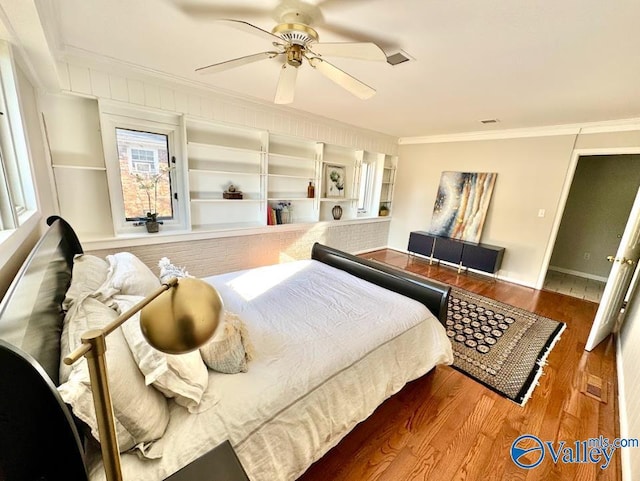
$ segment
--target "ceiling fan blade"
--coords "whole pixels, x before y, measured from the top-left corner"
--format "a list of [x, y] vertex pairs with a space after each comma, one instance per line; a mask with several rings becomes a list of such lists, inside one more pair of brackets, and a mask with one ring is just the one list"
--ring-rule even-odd
[[307, 58], [310, 64], [317, 70], [328, 78], [354, 95], [361, 99], [365, 100], [374, 96], [377, 91], [355, 78], [323, 59], [318, 57], [310, 57], [312, 58]]
[[298, 68], [290, 65], [285, 62], [282, 67], [275, 97], [274, 103], [279, 104], [288, 104], [293, 102], [295, 93], [295, 88], [298, 70]]
[[380, 47], [371, 42], [339, 42], [333, 43], [316, 43], [311, 45], [310, 49], [313, 53], [325, 56], [333, 56], [374, 61], [386, 61], [386, 55]]
[[355, 0], [351, 0], [348, 2], [343, 1], [345, 0], [320, 0], [315, 2], [316, 6], [324, 9], [328, 7], [330, 8], [333, 4], [342, 4], [338, 6], [343, 6], [347, 3], [352, 4], [361, 3], [365, 3], [366, 0], [359, 0], [359, 2]]
[[219, 22], [223, 22], [228, 25], [235, 28], [248, 33], [259, 36], [264, 39], [272, 43], [275, 43], [279, 45], [287, 44], [282, 38], [271, 33], [247, 22], [239, 20], [229, 19], [220, 19]]
[[178, 9], [188, 15], [195, 17], [221, 18], [234, 17], [258, 16], [270, 13], [269, 9], [239, 6], [218, 6], [185, 0], [179, 0], [175, 2]]
[[322, 25], [322, 29], [336, 34], [347, 39], [351, 39], [357, 42], [370, 42], [388, 51], [399, 48], [399, 46], [396, 41], [394, 41], [389, 38], [382, 37], [371, 32], [360, 31], [352, 27], [344, 27], [328, 22], [324, 22]]
[[263, 52], [226, 61], [214, 64], [196, 69], [196, 72], [202, 74], [208, 74], [221, 72], [233, 68], [259, 61], [268, 58], [272, 58], [280, 54], [279, 52], [271, 51]]

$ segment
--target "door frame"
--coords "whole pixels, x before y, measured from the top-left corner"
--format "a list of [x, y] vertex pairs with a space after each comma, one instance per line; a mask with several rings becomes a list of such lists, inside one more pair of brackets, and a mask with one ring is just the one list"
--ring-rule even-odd
[[636, 155], [640, 154], [640, 148], [636, 147], [623, 147], [619, 148], [605, 148], [573, 149], [571, 160], [568, 167], [560, 197], [551, 232], [541, 267], [535, 287], [538, 290], [542, 289], [546, 277], [562, 219], [571, 187], [573, 182], [578, 163], [581, 156], [616, 155]]

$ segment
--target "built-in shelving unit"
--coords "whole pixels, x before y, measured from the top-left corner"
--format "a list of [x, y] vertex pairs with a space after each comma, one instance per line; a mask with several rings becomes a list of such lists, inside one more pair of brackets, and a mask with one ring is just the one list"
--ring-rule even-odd
[[[381, 184], [384, 155], [300, 138], [271, 133], [263, 130], [231, 125], [185, 116], [182, 123], [184, 143], [187, 161], [183, 163], [187, 187], [188, 225], [193, 232], [217, 230], [252, 228], [281, 223], [314, 223], [320, 221], [334, 221], [333, 209], [338, 204], [342, 210], [341, 220], [351, 220], [362, 216], [357, 207], [362, 160], [376, 164], [376, 179], [372, 189], [376, 192], [372, 198], [374, 207], [365, 217], [376, 217], [378, 204], [383, 202], [380, 192], [386, 184]], [[332, 191], [327, 170], [336, 167], [341, 177], [340, 189]], [[242, 199], [225, 199], [223, 195], [231, 184], [243, 193]], [[279, 209], [278, 222], [273, 222], [272, 209]], [[384, 201], [392, 196], [385, 192]], [[310, 195], [310, 184], [314, 187]]]
[[378, 215], [383, 216], [391, 215], [396, 171], [397, 161], [397, 157], [388, 155], [384, 155], [384, 159], [380, 189], [380, 195]]
[[[359, 180], [359, 171], [362, 158], [362, 151], [329, 144], [322, 144], [322, 159], [320, 173], [320, 184], [321, 190], [319, 220], [323, 221], [334, 220], [333, 211], [334, 206], [339, 205], [342, 211], [341, 220], [355, 219], [357, 215], [357, 199]], [[330, 179], [332, 170], [340, 175], [342, 183], [342, 189], [338, 188], [335, 182]]]
[[[252, 129], [235, 127], [197, 120], [187, 119], [185, 124], [188, 163], [189, 206], [191, 225], [194, 230], [205, 229], [223, 229], [232, 226], [254, 227], [264, 225], [265, 214], [264, 201], [265, 194], [264, 183], [264, 166], [267, 141], [267, 133]], [[223, 194], [232, 185], [244, 194], [242, 199], [224, 199]], [[238, 221], [229, 224], [229, 220]]]
[[[279, 219], [285, 223], [304, 223], [317, 221], [317, 195], [316, 188], [318, 177], [319, 148], [316, 142], [278, 135], [270, 134], [269, 139], [267, 163], [267, 210], [286, 205], [286, 214]], [[310, 182], [314, 187], [314, 193], [312, 197], [308, 197], [308, 189]]]

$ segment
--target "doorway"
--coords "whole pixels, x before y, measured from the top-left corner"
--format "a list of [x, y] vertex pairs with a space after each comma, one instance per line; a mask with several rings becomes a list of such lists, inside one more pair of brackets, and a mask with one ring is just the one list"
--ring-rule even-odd
[[599, 302], [612, 266], [606, 257], [615, 254], [640, 182], [640, 154], [619, 154], [615, 155], [583, 155], [579, 156], [542, 288], [595, 302]]

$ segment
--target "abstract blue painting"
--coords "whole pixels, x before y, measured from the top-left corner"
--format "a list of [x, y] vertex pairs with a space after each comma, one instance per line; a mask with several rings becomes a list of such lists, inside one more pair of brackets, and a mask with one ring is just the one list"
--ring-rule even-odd
[[496, 173], [474, 173], [446, 171], [442, 173], [429, 230], [431, 234], [473, 242], [479, 242], [497, 175]]

